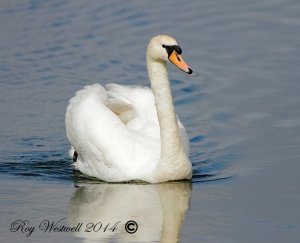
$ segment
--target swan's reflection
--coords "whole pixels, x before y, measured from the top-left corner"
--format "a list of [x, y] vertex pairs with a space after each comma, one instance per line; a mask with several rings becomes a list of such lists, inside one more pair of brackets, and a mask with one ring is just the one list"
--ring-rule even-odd
[[[187, 182], [169, 182], [171, 183], [154, 184], [80, 184], [70, 201], [69, 206], [69, 222], [70, 226], [75, 226], [79, 223], [84, 223], [80, 231], [75, 233], [76, 236], [84, 238], [84, 242], [110, 242], [111, 240], [121, 242], [174, 242], [178, 241], [181, 227], [186, 212], [188, 208], [192, 186]], [[102, 222], [103, 228], [97, 232], [84, 232], [86, 223], [95, 223]], [[128, 220], [134, 220], [139, 225], [136, 233], [130, 234], [125, 231], [125, 225]], [[107, 230], [117, 222], [119, 222], [115, 231]], [[104, 233], [104, 228], [109, 223], [111, 224]]]

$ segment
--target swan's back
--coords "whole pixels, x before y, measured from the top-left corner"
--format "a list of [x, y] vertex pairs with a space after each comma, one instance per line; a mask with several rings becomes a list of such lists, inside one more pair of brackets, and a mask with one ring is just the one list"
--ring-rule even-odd
[[159, 130], [159, 126], [155, 104], [153, 95], [152, 90], [146, 87], [136, 86], [126, 86], [115, 84], [106, 85], [108, 99], [107, 105], [114, 113], [118, 115], [125, 125], [131, 130], [136, 131], [150, 137], [158, 138], [160, 137]]

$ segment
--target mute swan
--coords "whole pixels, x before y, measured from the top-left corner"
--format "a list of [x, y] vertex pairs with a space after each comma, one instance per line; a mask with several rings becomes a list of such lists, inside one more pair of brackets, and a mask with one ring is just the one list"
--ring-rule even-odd
[[167, 71], [167, 62], [171, 62], [189, 75], [193, 72], [180, 56], [182, 52], [175, 39], [166, 35], [159, 35], [152, 38], [148, 44], [146, 57], [148, 73], [151, 84], [151, 89], [137, 86], [127, 86], [115, 84], [109, 84], [104, 87], [99, 84], [90, 85], [79, 91], [70, 99], [65, 118], [67, 137], [71, 144], [70, 156], [74, 158], [74, 168], [89, 176], [95, 177], [108, 182], [117, 182], [135, 180], [140, 180], [152, 183], [183, 179], [190, 179], [192, 175], [192, 167], [189, 157], [189, 141], [185, 129], [179, 120], [175, 112]]

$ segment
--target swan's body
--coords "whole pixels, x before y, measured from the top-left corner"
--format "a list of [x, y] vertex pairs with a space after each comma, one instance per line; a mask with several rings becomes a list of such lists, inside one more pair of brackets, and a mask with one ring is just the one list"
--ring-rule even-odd
[[147, 54], [147, 66], [152, 89], [133, 86], [125, 86], [114, 84], [109, 84], [104, 87], [98, 84], [87, 86], [82, 90], [78, 91], [70, 101], [66, 114], [66, 123], [67, 135], [71, 145], [70, 156], [76, 155], [74, 167], [85, 174], [109, 182], [116, 182], [134, 180], [141, 180], [153, 183], [174, 180], [191, 178], [192, 172], [191, 162], [188, 157], [189, 151], [189, 140], [183, 126], [177, 117], [173, 104], [166, 66], [168, 58], [186, 72], [192, 72], [178, 54], [182, 51], [172, 37], [161, 35], [153, 38], [148, 45]]

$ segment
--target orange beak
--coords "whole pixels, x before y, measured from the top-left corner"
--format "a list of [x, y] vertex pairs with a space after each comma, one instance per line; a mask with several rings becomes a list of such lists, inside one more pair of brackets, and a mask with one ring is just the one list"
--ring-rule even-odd
[[192, 70], [188, 65], [183, 59], [181, 55], [180, 55], [174, 50], [169, 57], [169, 60], [179, 68], [183, 71], [189, 74], [192, 74], [193, 72]]

